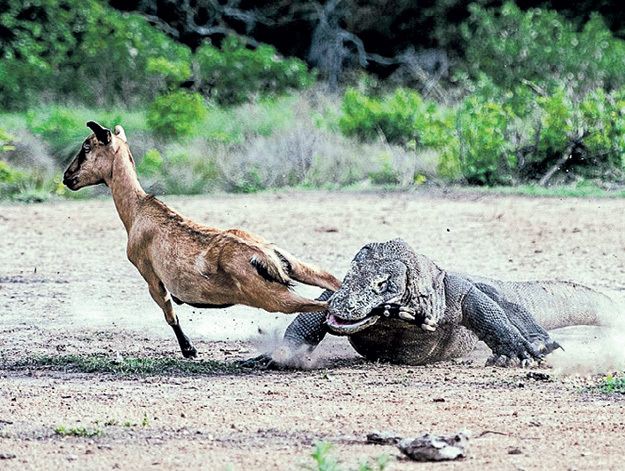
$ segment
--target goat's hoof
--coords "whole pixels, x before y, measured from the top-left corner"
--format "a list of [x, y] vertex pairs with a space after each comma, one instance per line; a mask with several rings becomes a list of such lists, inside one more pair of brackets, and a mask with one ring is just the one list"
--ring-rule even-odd
[[194, 346], [190, 345], [188, 347], [184, 348], [181, 349], [182, 353], [185, 358], [196, 358], [197, 356], [197, 350]]

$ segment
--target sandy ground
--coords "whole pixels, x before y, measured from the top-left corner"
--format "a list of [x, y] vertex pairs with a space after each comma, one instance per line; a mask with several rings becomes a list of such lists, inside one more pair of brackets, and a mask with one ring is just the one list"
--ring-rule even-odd
[[[437, 469], [506, 470], [625, 469], [625, 397], [588, 392], [588, 386], [625, 367], [623, 332], [591, 327], [566, 328], [552, 334], [566, 348], [532, 371], [549, 374], [547, 382], [531, 378], [526, 370], [483, 367], [488, 352], [483, 346], [466, 360], [416, 367], [364, 363], [342, 338], [328, 338], [318, 349], [312, 369], [296, 371], [253, 371], [247, 374], [117, 376], [112, 374], [67, 372], [64, 368], [15, 368], [16, 362], [45, 355], [55, 356], [105, 354], [114, 358], [181, 358], [176, 341], [138, 273], [125, 257], [125, 233], [110, 199], [0, 207], [0, 469], [135, 469], [296, 470], [314, 464], [310, 456], [315, 439], [333, 443], [331, 453], [343, 470], [356, 469], [360, 461], [389, 454], [388, 470]], [[625, 302], [625, 223], [623, 199], [557, 199], [434, 193], [293, 193], [165, 199], [167, 203], [197, 221], [221, 228], [239, 227], [262, 235], [302, 259], [320, 265], [342, 278], [354, 254], [367, 242], [401, 237], [446, 268], [505, 279], [562, 279], [583, 283]], [[292, 318], [241, 307], [209, 311], [183, 306], [177, 309], [182, 325], [200, 352], [199, 359], [230, 361], [248, 358], [270, 347]], [[472, 432], [470, 455], [464, 461], [420, 464], [402, 459], [395, 447], [365, 444], [367, 433], [384, 430], [409, 438], [429, 432], [450, 435], [462, 429]], [[98, 436], [59, 436], [57, 427], [96, 430]], [[316, 296], [319, 289], [298, 288], [305, 295]]]

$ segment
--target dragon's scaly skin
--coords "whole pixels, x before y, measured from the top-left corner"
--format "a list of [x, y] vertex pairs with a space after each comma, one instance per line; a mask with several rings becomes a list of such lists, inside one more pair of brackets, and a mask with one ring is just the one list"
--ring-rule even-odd
[[294, 352], [302, 347], [315, 348], [327, 332], [349, 336], [349, 341], [358, 352], [368, 359], [410, 364], [424, 364], [461, 357], [471, 351], [478, 340], [482, 340], [494, 351], [489, 363], [502, 365], [517, 364], [526, 360], [539, 359], [559, 346], [545, 330], [572, 325], [598, 325], [602, 314], [617, 309], [609, 298], [584, 286], [572, 283], [548, 281], [508, 282], [447, 272], [426, 257], [417, 253], [403, 240], [395, 239], [387, 242], [368, 244], [360, 250], [354, 259], [340, 289], [335, 293], [325, 292], [320, 299], [329, 299], [329, 313], [300, 314], [286, 330], [285, 341]]

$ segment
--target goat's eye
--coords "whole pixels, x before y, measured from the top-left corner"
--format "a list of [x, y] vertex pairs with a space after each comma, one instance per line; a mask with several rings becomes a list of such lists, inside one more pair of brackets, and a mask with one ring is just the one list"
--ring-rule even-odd
[[91, 151], [91, 147], [90, 144], [85, 142], [82, 147], [84, 152], [87, 153]]

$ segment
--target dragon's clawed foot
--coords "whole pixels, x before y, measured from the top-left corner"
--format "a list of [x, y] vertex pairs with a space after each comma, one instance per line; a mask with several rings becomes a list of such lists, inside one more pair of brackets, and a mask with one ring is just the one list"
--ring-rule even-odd
[[433, 332], [435, 331], [438, 326], [438, 324], [432, 317], [428, 316], [426, 316], [422, 324], [421, 323], [421, 328], [426, 331]]
[[405, 306], [400, 306], [388, 304], [384, 305], [383, 315], [388, 318], [395, 315], [399, 318], [405, 321], [410, 322], [416, 322], [416, 311], [412, 308]]
[[235, 366], [241, 368], [245, 368], [261, 370], [279, 370], [284, 369], [280, 364], [273, 360], [270, 354], [265, 353], [255, 357], [244, 360], [240, 360], [233, 362]]
[[486, 362], [486, 366], [491, 366], [508, 368], [513, 367], [530, 368], [544, 361], [544, 355], [537, 355], [532, 358], [528, 355], [524, 354], [517, 356], [502, 354], [492, 354]]
[[[390, 317], [394, 315], [393, 309], [396, 308], [396, 316], [400, 319], [412, 323], [417, 323], [417, 311], [413, 308], [406, 306], [394, 306], [390, 304], [384, 305], [383, 315], [386, 317]], [[438, 323], [434, 320], [432, 316], [426, 316], [421, 323], [421, 328], [426, 331], [433, 332], [438, 327]]]

